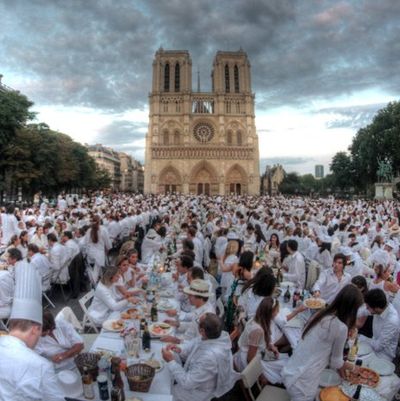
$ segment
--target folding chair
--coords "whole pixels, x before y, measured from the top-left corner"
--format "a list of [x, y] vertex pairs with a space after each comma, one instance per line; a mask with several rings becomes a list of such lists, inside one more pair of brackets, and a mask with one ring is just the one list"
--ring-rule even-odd
[[219, 297], [216, 302], [216, 311], [218, 316], [222, 319], [225, 313], [225, 308], [223, 303], [221, 297]]
[[[244, 393], [247, 400], [256, 401], [290, 401], [290, 397], [286, 390], [278, 387], [268, 385], [262, 388], [260, 383], [259, 378], [263, 371], [261, 363], [261, 355], [256, 355], [242, 372], [241, 375], [242, 389], [244, 386]], [[260, 392], [256, 398], [252, 391], [252, 387], [256, 384], [257, 388]]]
[[83, 312], [83, 316], [82, 323], [81, 322], [84, 331], [86, 329], [85, 328], [89, 326], [90, 327], [96, 332], [94, 333], [99, 333], [99, 331], [96, 325], [90, 317], [87, 309], [86, 304], [92, 300], [94, 296], [94, 291], [93, 289], [90, 291], [82, 297], [79, 301], [80, 306]]
[[8, 325], [8, 318], [5, 323], [2, 318], [1, 320], [0, 318], [0, 330], [8, 332], [7, 323]]
[[55, 309], [55, 305], [51, 300], [47, 294], [47, 292], [50, 292], [51, 294], [52, 289], [51, 284], [51, 280], [53, 273], [51, 269], [46, 275], [42, 277], [42, 295], [50, 306]]

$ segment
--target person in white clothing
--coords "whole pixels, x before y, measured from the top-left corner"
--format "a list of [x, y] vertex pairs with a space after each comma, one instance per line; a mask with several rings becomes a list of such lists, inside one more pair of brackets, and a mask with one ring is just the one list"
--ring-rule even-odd
[[14, 279], [11, 273], [7, 270], [0, 270], [0, 319], [8, 319], [11, 313], [11, 309], [14, 293]]
[[305, 328], [301, 339], [288, 362], [281, 372], [285, 386], [292, 400], [299, 401], [314, 401], [318, 391], [321, 373], [328, 365], [333, 369], [337, 369], [343, 378], [346, 370], [355, 367], [343, 359], [343, 351], [349, 330], [355, 327], [358, 308], [362, 305], [363, 299], [360, 290], [351, 284], [344, 287], [329, 306], [314, 315]]
[[48, 290], [50, 287], [51, 263], [47, 257], [39, 252], [39, 248], [34, 244], [28, 244], [28, 256], [30, 261], [30, 265], [34, 267], [38, 272], [42, 279], [43, 290]]
[[120, 311], [128, 306], [129, 302], [136, 303], [136, 299], [132, 298], [121, 300], [116, 299], [115, 292], [113, 289], [113, 284], [117, 283], [119, 279], [119, 273], [118, 268], [113, 266], [106, 270], [96, 288], [93, 300], [88, 310], [89, 315], [96, 325], [101, 326], [102, 324], [109, 316], [114, 311]]
[[10, 205], [6, 208], [6, 212], [0, 215], [1, 230], [1, 234], [0, 244], [7, 245], [13, 235], [18, 235], [20, 231], [18, 228], [18, 221], [14, 213], [15, 208], [14, 205]]
[[283, 274], [285, 280], [293, 282], [297, 288], [301, 291], [305, 286], [306, 272], [305, 265], [305, 261], [303, 256], [298, 250], [298, 244], [296, 240], [289, 239], [287, 242], [287, 250], [290, 255], [287, 259], [287, 266], [283, 265], [283, 268], [288, 272]]
[[76, 331], [72, 325], [61, 317], [57, 319], [54, 318], [50, 311], [44, 311], [43, 316], [42, 334], [35, 348], [36, 352], [53, 362], [56, 372], [67, 369], [72, 370], [76, 370], [76, 365], [73, 358], [78, 355], [84, 348], [84, 342], [81, 336]]
[[181, 320], [166, 319], [165, 322], [177, 327], [183, 334], [181, 338], [173, 336], [163, 336], [160, 341], [176, 343], [178, 344], [184, 341], [190, 340], [198, 336], [198, 320], [201, 315], [208, 312], [215, 313], [215, 309], [209, 301], [209, 297], [213, 294], [209, 290], [209, 284], [206, 280], [196, 279], [191, 282], [189, 287], [184, 288], [184, 292], [189, 296], [189, 301], [194, 307], [191, 313], [191, 318], [190, 322], [180, 321]]
[[100, 225], [101, 221], [100, 216], [94, 216], [91, 227], [87, 231], [84, 237], [84, 244], [86, 253], [89, 263], [93, 263], [93, 268], [91, 272], [93, 282], [97, 282], [101, 270], [106, 264], [106, 257], [108, 252], [112, 246], [110, 238], [106, 228]]
[[157, 252], [161, 250], [163, 246], [162, 243], [162, 238], [158, 234], [155, 229], [151, 228], [147, 233], [143, 240], [141, 248], [141, 262], [147, 265], [150, 261], [152, 256]]
[[175, 401], [185, 401], [189, 400], [198, 401], [208, 401], [215, 397], [220, 397], [227, 392], [232, 389], [235, 383], [240, 377], [233, 369], [233, 365], [231, 349], [231, 342], [228, 333], [222, 331], [222, 323], [218, 317], [212, 313], [205, 313], [199, 319], [199, 336], [179, 347], [173, 344], [170, 344], [162, 350], [163, 359], [167, 362], [167, 366], [170, 373], [175, 382], [173, 386], [172, 391]]
[[64, 401], [63, 391], [57, 379], [52, 363], [39, 355], [34, 350], [42, 331], [42, 301], [41, 279], [36, 270], [27, 268], [25, 264], [17, 265], [15, 270], [16, 284], [15, 295], [9, 323], [9, 335], [0, 337], [0, 400], [9, 401], [35, 401], [39, 400], [52, 401]]
[[335, 254], [333, 261], [333, 266], [332, 268], [321, 271], [320, 275], [318, 279], [315, 283], [313, 287], [314, 297], [320, 297], [330, 304], [342, 288], [351, 282], [351, 276], [347, 273], [344, 272], [344, 268], [346, 261], [346, 257], [342, 254]]
[[367, 309], [373, 316], [373, 335], [372, 340], [368, 341], [378, 357], [389, 360], [393, 360], [396, 355], [396, 351], [400, 332], [400, 321], [399, 316], [394, 306], [387, 301], [386, 295], [382, 289], [375, 288], [367, 292], [365, 296], [365, 302]]
[[63, 244], [58, 241], [56, 236], [52, 233], [48, 234], [49, 248], [49, 259], [51, 266], [53, 274], [52, 275], [52, 281], [63, 283], [67, 283], [69, 280], [69, 275], [68, 266], [72, 260], [70, 250]]
[[234, 280], [234, 276], [232, 271], [235, 270], [237, 265], [239, 261], [237, 254], [239, 249], [239, 245], [238, 241], [234, 240], [230, 240], [227, 245], [224, 256], [219, 260], [219, 266], [221, 274], [221, 296], [223, 301], [226, 302], [229, 294], [229, 291], [232, 285]]

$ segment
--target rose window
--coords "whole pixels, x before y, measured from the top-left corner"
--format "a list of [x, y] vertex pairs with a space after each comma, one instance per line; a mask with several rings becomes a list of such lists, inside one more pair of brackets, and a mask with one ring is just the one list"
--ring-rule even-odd
[[214, 129], [210, 124], [204, 123], [198, 123], [194, 128], [194, 135], [195, 137], [198, 141], [203, 143], [211, 141], [214, 135]]

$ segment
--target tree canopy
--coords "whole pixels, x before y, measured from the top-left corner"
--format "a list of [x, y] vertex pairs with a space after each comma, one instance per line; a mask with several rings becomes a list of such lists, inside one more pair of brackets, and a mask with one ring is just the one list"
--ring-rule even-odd
[[67, 135], [54, 131], [45, 123], [33, 124], [27, 124], [36, 115], [29, 110], [34, 104], [24, 96], [14, 91], [0, 90], [0, 150], [1, 154], [0, 163], [0, 183], [0, 190], [4, 190], [8, 193], [13, 192], [17, 186], [22, 187], [25, 192], [32, 193], [40, 191], [46, 194], [55, 194], [61, 191], [82, 188], [96, 189], [110, 185], [110, 179], [104, 171], [97, 169], [95, 162], [89, 155], [86, 148], [82, 145], [74, 141]]

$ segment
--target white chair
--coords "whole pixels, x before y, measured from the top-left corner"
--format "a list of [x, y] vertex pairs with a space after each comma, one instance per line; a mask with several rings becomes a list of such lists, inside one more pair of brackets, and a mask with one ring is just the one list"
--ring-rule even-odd
[[56, 320], [60, 318], [65, 320], [72, 324], [75, 329], [79, 332], [84, 342], [84, 348], [83, 352], [89, 352], [94, 342], [98, 336], [98, 334], [87, 334], [83, 333], [84, 329], [82, 325], [79, 321], [72, 309], [69, 307], [65, 307], [56, 315]]
[[96, 332], [94, 333], [99, 333], [99, 331], [92, 319], [90, 318], [86, 304], [91, 301], [94, 296], [94, 291], [93, 289], [90, 291], [82, 297], [79, 301], [80, 306], [83, 312], [83, 316], [82, 323], [83, 331], [86, 327], [90, 327]]
[[51, 283], [50, 283], [53, 273], [51, 269], [47, 274], [42, 277], [42, 294], [51, 307], [55, 308], [55, 305], [51, 300], [47, 294], [48, 290], [51, 294], [51, 288], [52, 290]]
[[[251, 401], [290, 401], [290, 397], [286, 390], [278, 387], [268, 385], [262, 388], [259, 381], [259, 378], [263, 371], [261, 363], [261, 356], [257, 354], [247, 366], [241, 373], [242, 383], [245, 389], [246, 399], [249, 394]], [[259, 395], [258, 395], [256, 399], [252, 391], [253, 384], [257, 384], [257, 386], [260, 391]]]
[[216, 311], [218, 316], [222, 319], [225, 313], [225, 308], [223, 303], [221, 297], [219, 297], [216, 302]]
[[57, 314], [56, 319], [57, 319], [61, 318], [68, 322], [72, 324], [75, 329], [80, 333], [81, 333], [85, 330], [84, 329], [82, 325], [71, 308], [67, 306], [68, 307], [65, 307]]

